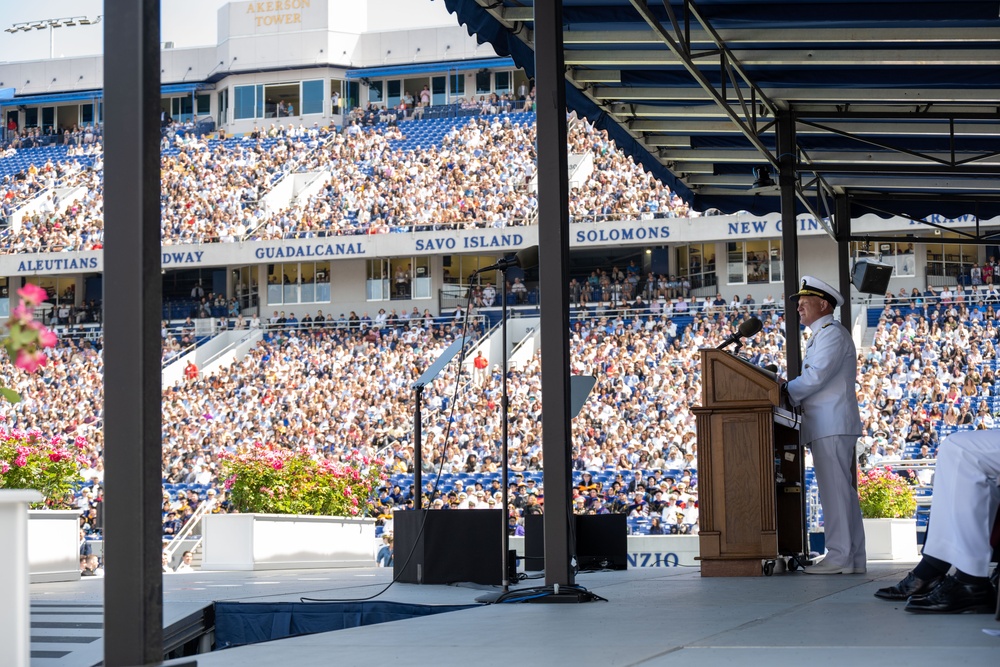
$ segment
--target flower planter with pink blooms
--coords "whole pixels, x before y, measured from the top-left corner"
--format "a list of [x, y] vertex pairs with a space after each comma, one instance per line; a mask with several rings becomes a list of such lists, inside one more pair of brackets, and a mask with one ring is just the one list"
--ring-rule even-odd
[[383, 480], [382, 461], [354, 453], [341, 458], [306, 446], [296, 449], [258, 443], [246, 450], [223, 456], [222, 474], [233, 514], [209, 514], [203, 518], [204, 552], [202, 570], [254, 570], [374, 566], [376, 553], [375, 518], [367, 518], [376, 490]]
[[[87, 443], [81, 436], [73, 439], [58, 435], [47, 439], [36, 427], [26, 430], [8, 427], [0, 415], [0, 496], [7, 498], [23, 497], [25, 491], [38, 491], [42, 500], [14, 503], [22, 508], [28, 506], [27, 517], [7, 517], [11, 520], [24, 521], [29, 572], [31, 582], [79, 580], [79, 511], [74, 508], [74, 484], [80, 480], [80, 467], [88, 463], [77, 450]], [[13, 365], [21, 371], [31, 374], [47, 363], [46, 349], [54, 347], [57, 341], [56, 336], [33, 317], [34, 310], [49, 297], [44, 289], [30, 282], [17, 290], [18, 301], [5, 324], [7, 331], [2, 343]], [[0, 397], [12, 404], [21, 402], [20, 394], [8, 387], [0, 386]]]
[[865, 531], [867, 556], [869, 560], [887, 560], [913, 562], [918, 561], [916, 522], [915, 516], [916, 508], [915, 495], [910, 480], [894, 472], [891, 467], [885, 466], [872, 469], [859, 475], [858, 486], [859, 498]]

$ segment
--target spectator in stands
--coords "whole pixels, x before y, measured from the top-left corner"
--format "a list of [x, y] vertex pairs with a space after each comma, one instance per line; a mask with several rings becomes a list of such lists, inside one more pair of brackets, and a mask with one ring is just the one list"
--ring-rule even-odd
[[800, 320], [812, 334], [807, 344], [801, 375], [785, 384], [791, 403], [802, 410], [801, 440], [811, 448], [824, 514], [827, 554], [823, 561], [806, 569], [806, 573], [819, 574], [862, 573], [866, 571], [865, 539], [857, 493], [855, 489], [855, 445], [862, 431], [855, 385], [857, 378], [857, 353], [849, 331], [833, 318], [833, 309], [843, 305], [845, 299], [828, 283], [811, 276], [803, 276], [800, 291], [790, 298], [796, 302]]
[[905, 610], [916, 613], [953, 613], [970, 612], [991, 613], [996, 606], [997, 592], [988, 579], [991, 549], [990, 532], [995, 523], [1000, 496], [997, 480], [1000, 476], [1000, 435], [995, 431], [973, 431], [952, 434], [942, 443], [938, 456], [931, 512], [934, 519], [928, 531], [921, 562], [896, 585], [878, 590], [875, 597], [895, 601], [908, 599]]
[[513, 284], [509, 286], [510, 293], [513, 297], [515, 304], [524, 304], [527, 300], [527, 291], [526, 286], [522, 283], [520, 278], [516, 277]]
[[[383, 543], [379, 548], [376, 558], [376, 562], [379, 567], [393, 567], [393, 537], [392, 533], [387, 531], [382, 534]], [[439, 503], [438, 508], [443, 507], [443, 503]], [[438, 503], [440, 499], [434, 501]]]
[[194, 571], [192, 566], [193, 558], [193, 552], [188, 550], [183, 552], [181, 561], [175, 569], [174, 573], [189, 573]]

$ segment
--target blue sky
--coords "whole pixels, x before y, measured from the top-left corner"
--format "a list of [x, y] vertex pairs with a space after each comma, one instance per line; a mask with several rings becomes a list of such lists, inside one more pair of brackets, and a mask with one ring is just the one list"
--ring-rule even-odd
[[[83, 16], [93, 19], [104, 13], [104, 0], [48, 0], [33, 3], [5, 0], [3, 10], [0, 14], [0, 62], [48, 59], [50, 44], [49, 29], [26, 32], [6, 33], [6, 29], [17, 23], [59, 18]], [[173, 41], [176, 48], [212, 45], [216, 44], [216, 12], [227, 0], [161, 0], [161, 41]], [[70, 57], [101, 54], [103, 42], [103, 23], [95, 26], [64, 27], [52, 31], [54, 57]]]

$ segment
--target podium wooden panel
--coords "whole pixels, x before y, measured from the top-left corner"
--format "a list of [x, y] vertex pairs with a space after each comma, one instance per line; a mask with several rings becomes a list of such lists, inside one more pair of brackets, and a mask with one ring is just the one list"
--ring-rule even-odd
[[[760, 576], [763, 572], [762, 563], [783, 554], [794, 555], [804, 552], [804, 507], [802, 463], [794, 424], [782, 416], [780, 385], [771, 374], [729, 353], [705, 348], [701, 351], [702, 385], [702, 406], [694, 408], [697, 419], [700, 544], [702, 576]], [[778, 474], [782, 475], [783, 482], [775, 482]]]

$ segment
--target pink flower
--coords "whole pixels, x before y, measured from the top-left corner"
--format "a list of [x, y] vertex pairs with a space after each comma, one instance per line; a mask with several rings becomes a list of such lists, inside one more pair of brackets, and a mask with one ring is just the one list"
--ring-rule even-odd
[[271, 464], [274, 470], [281, 470], [284, 466], [283, 461], [280, 460], [276, 460]]
[[43, 327], [39, 329], [39, 343], [42, 348], [53, 348], [57, 343], [57, 336], [52, 331]]
[[25, 454], [19, 453], [17, 457], [15, 458], [14, 462], [15, 466], [20, 467], [24, 467], [27, 463], [27, 457]]
[[18, 305], [11, 311], [8, 326], [28, 326], [33, 320], [33, 312], [22, 303]]
[[224, 480], [224, 488], [228, 491], [232, 489], [235, 484], [236, 480], [236, 476], [234, 475]]
[[4, 474], [6, 473], [10, 470], [10, 466], [8, 462], [5, 460], [0, 460], [0, 474]]
[[21, 288], [17, 290], [18, 295], [20, 296], [23, 302], [31, 306], [36, 306], [42, 303], [48, 297], [46, 290], [34, 284], [28, 283]]
[[38, 370], [39, 367], [44, 366], [47, 360], [46, 355], [41, 351], [30, 352], [23, 349], [18, 351], [15, 366], [27, 372], [32, 373]]
[[74, 445], [79, 448], [82, 448], [86, 446], [87, 442], [85, 437], [79, 434], [74, 440]]

